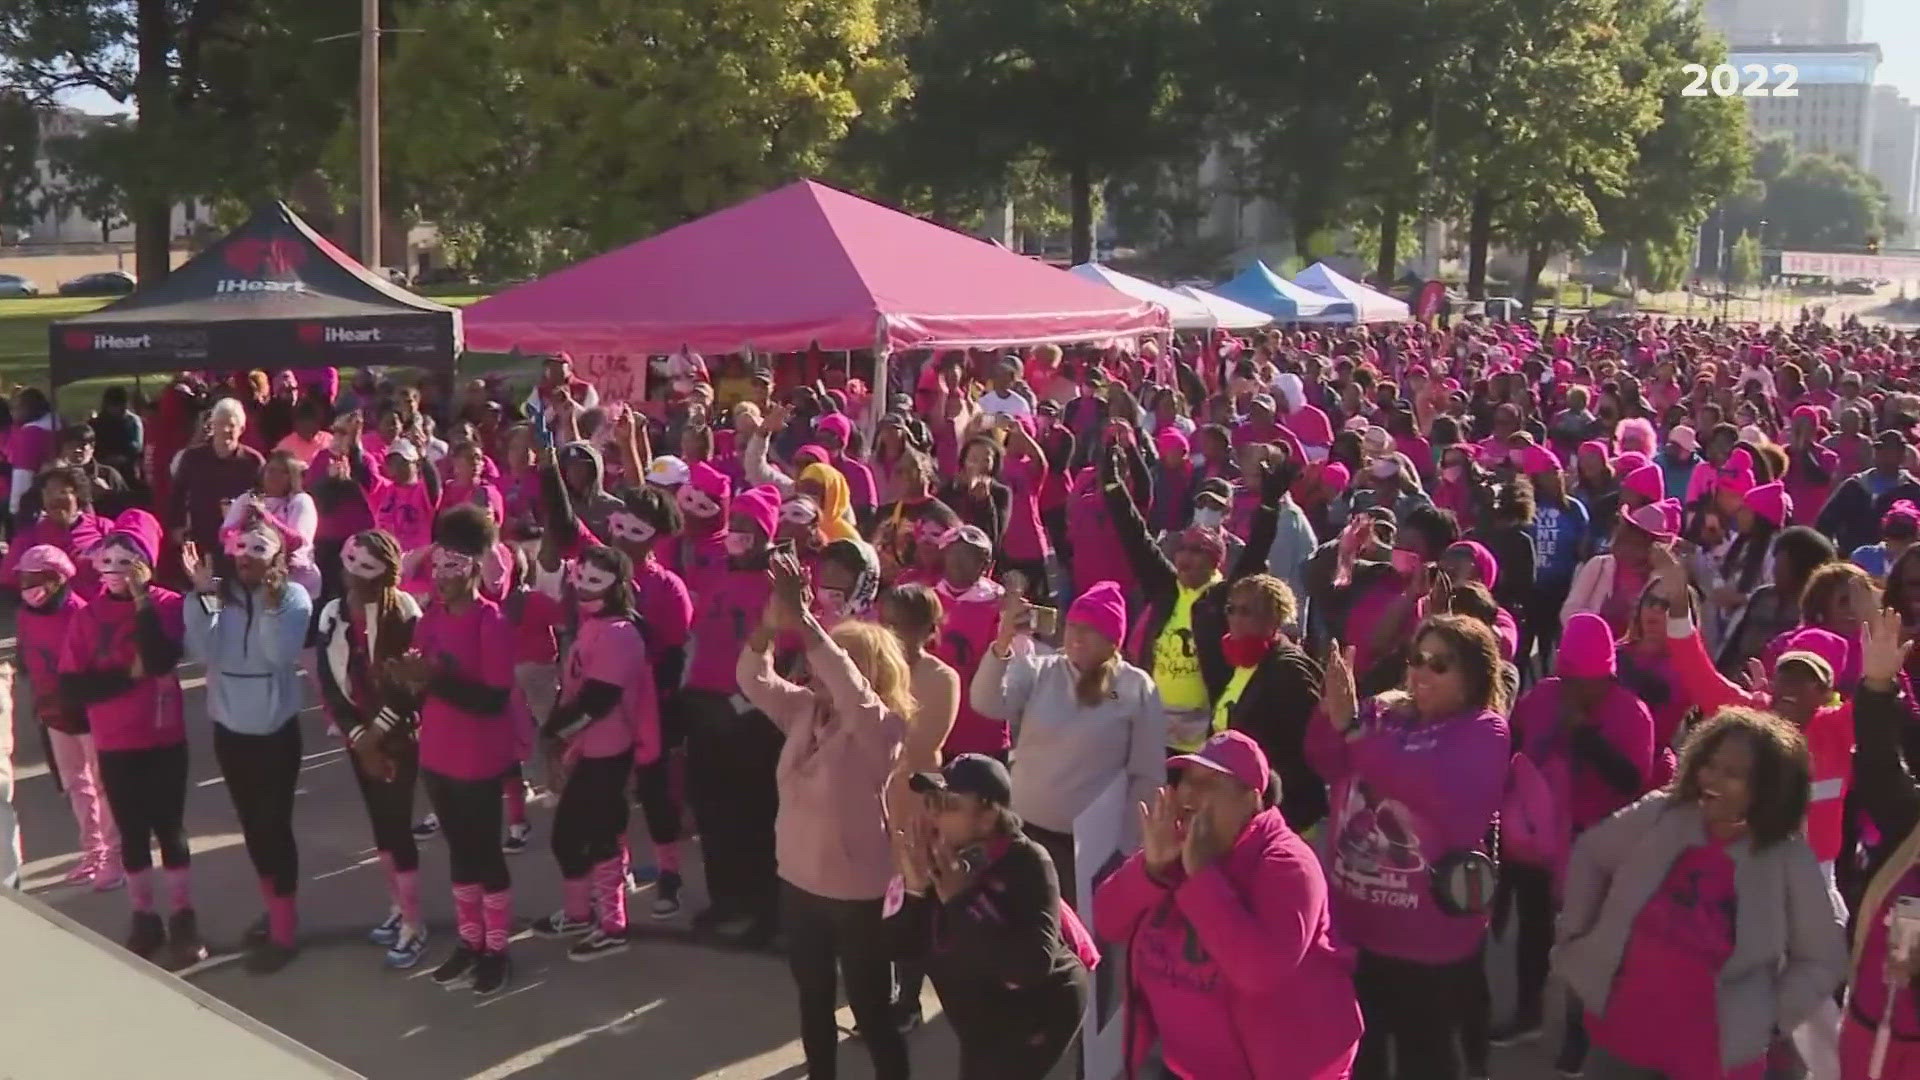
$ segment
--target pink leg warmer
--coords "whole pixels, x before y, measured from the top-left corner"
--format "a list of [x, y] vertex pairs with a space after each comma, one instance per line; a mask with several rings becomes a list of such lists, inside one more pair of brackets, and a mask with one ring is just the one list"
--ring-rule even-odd
[[484, 944], [482, 888], [476, 884], [454, 885], [453, 892], [457, 930], [461, 943], [471, 949], [480, 950]]
[[603, 861], [594, 867], [591, 873], [594, 906], [599, 920], [599, 927], [604, 933], [617, 934], [627, 930], [626, 887], [627, 865], [623, 855]]
[[268, 903], [269, 938], [276, 944], [289, 949], [294, 946], [297, 932], [297, 910], [295, 898], [291, 896], [270, 896]]
[[680, 849], [678, 840], [662, 843], [656, 843], [655, 848], [656, 861], [661, 871], [678, 873], [681, 868]]
[[129, 872], [127, 876], [130, 900], [134, 911], [144, 913], [154, 910], [155, 894], [152, 869]]
[[170, 909], [175, 912], [191, 910], [193, 906], [191, 891], [191, 874], [190, 867], [169, 867], [163, 869], [167, 882]]
[[576, 879], [567, 879], [563, 881], [563, 903], [565, 915], [570, 921], [583, 922], [590, 920], [593, 916], [593, 899], [592, 890], [595, 880], [590, 876]]
[[502, 953], [506, 951], [511, 933], [512, 907], [510, 890], [484, 893], [483, 906], [484, 936], [485, 950], [490, 953]]

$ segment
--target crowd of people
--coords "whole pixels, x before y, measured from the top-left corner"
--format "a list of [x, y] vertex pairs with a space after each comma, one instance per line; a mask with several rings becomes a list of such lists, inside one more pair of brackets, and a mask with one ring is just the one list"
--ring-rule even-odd
[[[177, 971], [205, 957], [184, 820], [189, 739], [209, 739], [261, 887], [246, 964], [272, 973], [300, 950], [296, 800], [310, 679], [362, 792], [387, 895], [367, 898], [369, 937], [402, 970], [430, 955], [419, 877], [423, 841], [445, 840], [455, 925], [431, 978], [488, 996], [508, 986], [517, 913], [509, 857], [532, 846], [534, 783], [557, 797], [545, 829], [564, 887], [530, 928], [588, 962], [628, 949], [631, 892], [662, 920], [681, 912], [684, 842], [699, 837], [705, 904], [691, 922], [709, 940], [788, 957], [810, 1077], [834, 1076], [841, 985], [879, 1078], [904, 1078], [927, 981], [957, 1035], [966, 1080], [1038, 1080], [1073, 1048], [1103, 953], [1121, 969], [1129, 1074], [1197, 1079], [1488, 1078], [1494, 1048], [1554, 1036], [1558, 1071], [1614, 1078], [1920, 1077], [1920, 786], [1905, 762], [1920, 746], [1910, 647], [1920, 615], [1920, 337], [1852, 322], [1754, 326], [1643, 317], [1595, 321], [1298, 328], [1109, 346], [936, 353], [894, 361], [905, 388], [878, 403], [846, 362], [804, 353], [765, 369], [683, 355], [646, 409], [605, 401], [558, 355], [523, 399], [497, 381], [415, 383], [325, 371], [176, 378], [151, 405], [111, 389], [88, 421], [64, 427], [37, 390], [16, 393], [6, 440], [11, 525], [0, 585], [18, 592], [19, 709], [38, 720], [82, 839], [67, 882], [129, 895], [128, 949]], [[1116, 783], [1131, 803], [1118, 867], [1076, 865], [1076, 823]], [[1488, 939], [1514, 934], [1518, 1009], [1494, 1016]], [[180, 669], [205, 664], [207, 721], [187, 716]]]

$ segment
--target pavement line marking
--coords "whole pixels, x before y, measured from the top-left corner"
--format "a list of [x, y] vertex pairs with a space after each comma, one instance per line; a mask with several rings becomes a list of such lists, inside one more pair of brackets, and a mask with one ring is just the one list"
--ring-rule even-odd
[[549, 1042], [520, 1053], [488, 1069], [470, 1076], [467, 1080], [504, 1080], [537, 1067], [559, 1054], [596, 1036], [606, 1034], [621, 1034], [620, 1028], [663, 1005], [666, 999], [656, 999], [613, 1020]]
[[367, 866], [375, 864], [379, 861], [377, 857], [360, 860], [338, 869], [314, 875], [309, 880], [315, 882], [351, 873]]
[[546, 985], [547, 980], [542, 979], [519, 985], [510, 990], [490, 997], [476, 1005], [476, 1009], [489, 1007], [518, 995]]

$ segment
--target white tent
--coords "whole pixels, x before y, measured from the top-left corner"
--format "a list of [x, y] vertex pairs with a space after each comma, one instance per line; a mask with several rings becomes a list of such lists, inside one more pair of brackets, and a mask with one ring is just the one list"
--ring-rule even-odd
[[1116, 271], [1099, 263], [1083, 263], [1070, 268], [1070, 273], [1092, 282], [1106, 286], [1132, 298], [1160, 305], [1168, 311], [1175, 330], [1203, 330], [1215, 327], [1214, 315], [1205, 305], [1189, 297], [1144, 280]]
[[1323, 262], [1317, 262], [1295, 276], [1294, 283], [1322, 295], [1348, 301], [1354, 304], [1358, 314], [1358, 321], [1365, 323], [1407, 321], [1411, 318], [1408, 304], [1353, 281], [1334, 270]]
[[1221, 329], [1232, 330], [1254, 329], [1271, 325], [1274, 321], [1271, 316], [1259, 310], [1215, 294], [1188, 286], [1176, 287], [1176, 292], [1192, 299], [1205, 306], [1214, 319], [1213, 326]]

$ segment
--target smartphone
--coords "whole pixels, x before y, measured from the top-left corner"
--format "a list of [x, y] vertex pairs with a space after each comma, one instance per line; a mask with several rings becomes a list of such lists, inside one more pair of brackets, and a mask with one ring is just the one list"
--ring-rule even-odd
[[1029, 608], [1027, 626], [1030, 633], [1037, 637], [1050, 638], [1057, 634], [1059, 627], [1059, 613], [1058, 608], [1035, 606]]

